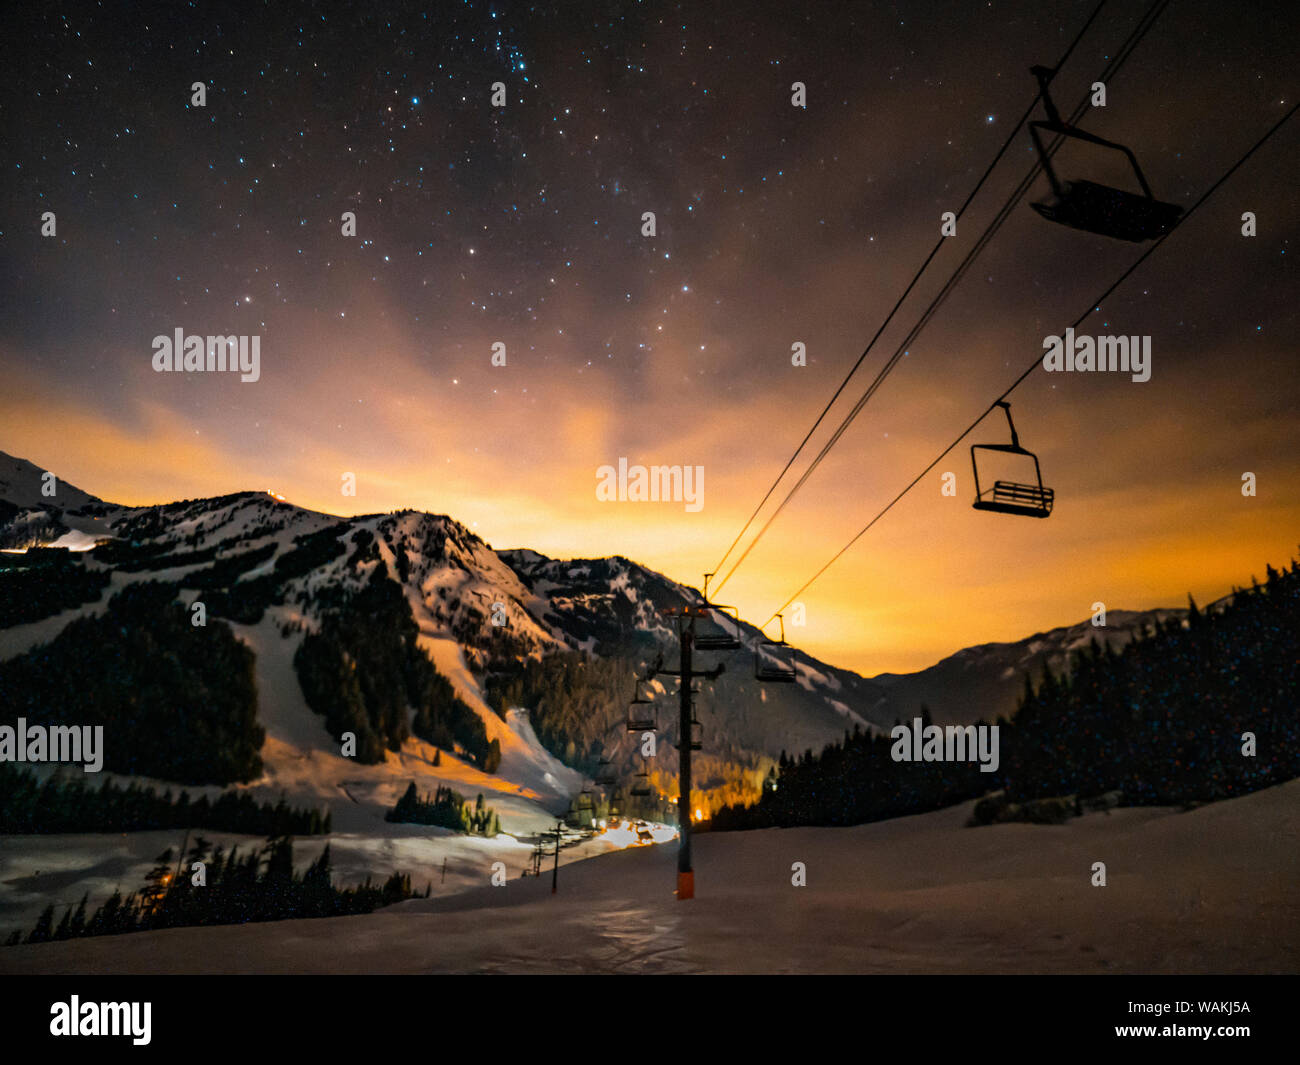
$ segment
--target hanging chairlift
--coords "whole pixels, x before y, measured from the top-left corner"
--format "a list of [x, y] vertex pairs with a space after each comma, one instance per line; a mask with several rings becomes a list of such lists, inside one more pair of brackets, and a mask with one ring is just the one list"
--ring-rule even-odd
[[626, 725], [628, 733], [648, 731], [657, 732], [657, 720], [653, 715], [646, 717], [634, 717], [636, 712], [633, 708], [639, 705], [652, 705], [652, 699], [643, 699], [637, 690], [628, 713]]
[[[1011, 435], [1011, 444], [977, 444], [970, 447], [976, 490], [975, 509], [1007, 514], [1044, 518], [1050, 515], [1054, 501], [1054, 489], [1044, 487], [1038, 460], [1036, 455], [1020, 446], [1008, 403], [1000, 400], [995, 404], [1005, 411]], [[1025, 456], [1033, 459], [1037, 481], [1036, 485], [996, 480], [991, 488], [981, 491], [978, 465], [975, 454], [978, 449]]]
[[755, 679], [766, 682], [791, 683], [796, 680], [796, 673], [793, 649], [785, 642], [783, 616], [777, 613], [782, 635], [778, 641], [770, 641], [765, 638], [755, 644]]
[[[1056, 70], [1036, 65], [1030, 70], [1037, 77], [1048, 119], [1029, 122], [1030, 134], [1053, 191], [1053, 201], [1030, 204], [1043, 218], [1077, 229], [1132, 242], [1141, 242], [1161, 236], [1176, 224], [1183, 212], [1182, 206], [1156, 200], [1133, 152], [1124, 145], [1107, 140], [1067, 124], [1061, 117], [1049, 94], [1049, 84]], [[1038, 130], [1080, 140], [1123, 153], [1128, 160], [1142, 189], [1142, 195], [1086, 180], [1060, 181]]]
[[714, 611], [720, 614], [729, 624], [709, 620], [706, 630], [697, 634], [694, 639], [694, 648], [701, 650], [717, 651], [738, 649], [742, 646], [739, 637], [739, 621], [734, 607], [718, 605], [708, 601], [708, 584], [713, 574], [704, 574], [704, 612]]
[[[644, 797], [652, 795], [653, 791], [649, 783], [649, 774], [647, 770], [634, 774], [638, 781], [630, 789], [631, 796]], [[642, 779], [645, 783], [641, 783]]]
[[598, 765], [596, 774], [593, 779], [595, 784], [602, 786], [606, 786], [614, 784], [617, 780], [617, 776], [613, 768], [613, 764], [610, 760], [602, 758]]

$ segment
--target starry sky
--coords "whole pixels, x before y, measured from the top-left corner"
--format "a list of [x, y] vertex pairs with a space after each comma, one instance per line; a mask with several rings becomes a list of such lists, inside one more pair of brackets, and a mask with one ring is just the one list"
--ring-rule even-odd
[[[1096, 0], [969, 3], [447, 3], [34, 5], [10, 18], [14, 51], [4, 80], [0, 268], [0, 446], [103, 498], [131, 505], [265, 488], [307, 507], [348, 515], [412, 507], [453, 515], [498, 548], [527, 546], [557, 557], [624, 554], [694, 586], [717, 562], [939, 236], [940, 213], [957, 209], [1035, 94], [1030, 64], [1057, 62]], [[1130, 610], [1213, 599], [1296, 553], [1300, 534], [1296, 121], [1283, 129], [1080, 328], [1153, 337], [1152, 377], [1035, 373], [1012, 397], [1017, 426], [1058, 497], [1046, 522], [974, 512], [966, 441], [802, 597], [808, 623], [789, 638], [829, 661], [868, 673], [919, 669], [966, 645], [1014, 638], [1087, 618], [1095, 601]], [[1022, 203], [830, 455], [729, 582], [721, 598], [761, 623], [974, 419], [1143, 249], [1049, 224]], [[1135, 148], [1158, 197], [1187, 207], [1296, 102], [1297, 7], [1174, 0], [1083, 124]], [[819, 447], [1034, 160], [1023, 131], [816, 437]], [[186, 333], [260, 335], [261, 377], [152, 371], [153, 336]], [[704, 466], [704, 505], [598, 502], [596, 469], [618, 462]], [[1147, 6], [1110, 0], [1054, 84], [1063, 112], [1081, 100]], [[1071, 146], [1057, 165], [1098, 180], [1123, 180], [1106, 159]], [[972, 438], [1003, 442], [1006, 428], [990, 418]], [[957, 473], [958, 497], [940, 495], [940, 473]], [[1242, 212], [1257, 213], [1258, 237], [1241, 236]], [[792, 82], [805, 83], [807, 108], [791, 106]], [[1244, 471], [1257, 474], [1258, 496], [1242, 497]], [[790, 365], [794, 342], [807, 345], [807, 366]], [[40, 235], [44, 211], [56, 213], [56, 236]], [[193, 82], [206, 84], [206, 107], [191, 106]], [[342, 212], [356, 213], [356, 236], [341, 234]], [[356, 497], [341, 495], [343, 473], [357, 475]], [[506, 85], [506, 107], [491, 106], [493, 83]], [[494, 342], [506, 344], [506, 366], [491, 365]]]

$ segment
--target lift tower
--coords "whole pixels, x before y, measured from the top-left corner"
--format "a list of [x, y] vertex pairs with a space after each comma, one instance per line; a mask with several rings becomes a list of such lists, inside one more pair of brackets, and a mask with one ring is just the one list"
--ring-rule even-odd
[[694, 678], [714, 680], [723, 672], [724, 666], [720, 663], [711, 671], [695, 672], [693, 664], [696, 619], [710, 615], [708, 607], [692, 607], [688, 605], [662, 611], [662, 616], [675, 618], [680, 654], [678, 670], [668, 670], [656, 665], [654, 672], [678, 677], [680, 714], [678, 739], [679, 759], [679, 840], [677, 896], [680, 901], [694, 897], [694, 882], [691, 855], [691, 753], [696, 740], [693, 732], [694, 718], [692, 703]]

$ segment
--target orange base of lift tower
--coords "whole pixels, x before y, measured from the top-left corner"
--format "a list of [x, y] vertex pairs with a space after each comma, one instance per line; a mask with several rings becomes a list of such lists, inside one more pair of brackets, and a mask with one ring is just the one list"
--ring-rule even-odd
[[679, 901], [694, 898], [694, 876], [693, 872], [678, 872], [678, 878], [677, 897]]

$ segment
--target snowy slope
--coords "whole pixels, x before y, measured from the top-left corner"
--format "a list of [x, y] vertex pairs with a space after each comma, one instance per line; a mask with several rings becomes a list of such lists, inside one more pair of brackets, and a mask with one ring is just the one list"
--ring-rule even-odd
[[[971, 805], [849, 828], [807, 828], [702, 834], [693, 841], [697, 897], [688, 903], [674, 899], [675, 847], [653, 847], [567, 865], [560, 870], [558, 896], [549, 894], [549, 881], [511, 879], [505, 887], [478, 886], [453, 895], [435, 882], [434, 899], [414, 900], [365, 916], [161, 931], [15, 947], [0, 951], [0, 973], [719, 973], [1293, 973], [1300, 950], [1300, 900], [1293, 889], [1300, 872], [1299, 780], [1248, 795], [1183, 812], [1165, 808], [1129, 808], [1087, 815], [1062, 826], [1008, 825], [966, 829]], [[807, 867], [807, 887], [792, 887], [790, 869], [796, 860]], [[1092, 887], [1092, 862], [1107, 863], [1107, 887]]]
[[0, 452], [0, 549], [24, 548], [35, 544], [57, 544], [75, 550], [83, 550], [93, 545], [97, 537], [103, 535], [106, 517], [119, 509], [61, 480], [51, 471], [46, 471], [25, 460]]

